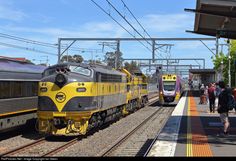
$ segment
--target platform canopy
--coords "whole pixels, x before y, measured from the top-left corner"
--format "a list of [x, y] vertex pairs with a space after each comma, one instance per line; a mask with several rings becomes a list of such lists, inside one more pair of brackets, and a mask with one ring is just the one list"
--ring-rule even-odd
[[195, 18], [194, 31], [186, 31], [195, 33], [200, 34], [225, 38], [236, 39], [236, 0], [197, 0], [196, 9], [185, 9], [185, 11], [194, 12], [195, 12]]
[[193, 74], [214, 74], [217, 72], [213, 69], [189, 69], [189, 72]]

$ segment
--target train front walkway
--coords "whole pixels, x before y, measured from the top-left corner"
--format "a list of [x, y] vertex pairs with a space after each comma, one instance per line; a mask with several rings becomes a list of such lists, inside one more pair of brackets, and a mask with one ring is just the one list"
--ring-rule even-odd
[[170, 118], [161, 132], [147, 155], [152, 157], [171, 156], [201, 157], [222, 156], [236, 156], [236, 115], [235, 111], [230, 111], [229, 116], [230, 123], [229, 136], [223, 136], [218, 134], [221, 133], [223, 126], [220, 120], [218, 112], [212, 113], [209, 112], [209, 104], [199, 104], [199, 96], [198, 91], [188, 91], [187, 95], [182, 97], [180, 101], [176, 107]]

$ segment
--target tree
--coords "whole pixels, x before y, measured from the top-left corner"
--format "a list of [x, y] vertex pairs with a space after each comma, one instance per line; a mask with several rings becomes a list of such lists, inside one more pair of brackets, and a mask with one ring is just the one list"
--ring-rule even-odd
[[131, 63], [127, 62], [124, 63], [124, 68], [130, 72], [132, 74], [133, 74], [138, 71], [140, 71], [140, 69], [136, 61], [131, 61]]
[[[120, 68], [122, 65], [123, 60], [122, 55], [123, 55], [122, 52], [115, 51], [117, 52], [107, 52], [105, 55], [105, 61], [107, 64], [107, 65], [112, 67], [113, 68], [118, 67], [116, 68]], [[117, 63], [117, 67], [116, 65]]]
[[24, 60], [28, 63], [29, 63], [36, 64], [34, 63], [30, 60], [28, 59]]
[[83, 58], [81, 55], [73, 55], [75, 56], [68, 55], [64, 55], [61, 59], [62, 62], [70, 62], [79, 63], [83, 62], [84, 59]]
[[46, 66], [48, 65], [45, 63], [41, 63], [37, 65]]
[[[214, 67], [215, 70], [220, 71], [221, 69], [221, 62], [223, 62], [223, 73], [224, 81], [227, 83], [229, 83], [228, 76], [229, 63], [228, 62], [229, 60], [228, 53], [224, 54], [225, 53], [221, 53], [218, 55], [213, 59]], [[232, 87], [234, 87], [236, 86], [235, 81], [236, 81], [235, 79], [236, 65], [235, 67], [236, 55], [236, 40], [231, 40], [230, 43], [230, 58], [231, 56], [230, 62], [231, 70], [230, 68], [231, 79], [231, 83]]]
[[88, 60], [89, 64], [101, 64], [103, 63], [99, 60]]

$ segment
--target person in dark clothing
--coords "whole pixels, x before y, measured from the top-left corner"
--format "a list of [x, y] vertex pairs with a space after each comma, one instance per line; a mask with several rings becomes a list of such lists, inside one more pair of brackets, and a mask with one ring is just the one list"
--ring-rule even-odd
[[211, 84], [210, 83], [210, 88], [208, 89], [208, 93], [209, 103], [210, 113], [214, 112], [213, 113], [215, 112], [215, 97], [216, 99], [215, 94], [215, 89], [213, 85]]
[[226, 88], [225, 83], [222, 81], [219, 82], [219, 86], [221, 89], [221, 93], [219, 95], [218, 108], [217, 110], [220, 115], [221, 122], [222, 122], [224, 126], [223, 133], [224, 137], [226, 135], [228, 135], [228, 129], [230, 125], [228, 114], [229, 111], [227, 106], [228, 98], [228, 93], [231, 92], [227, 89]]
[[[234, 100], [236, 101], [236, 88], [234, 88], [233, 91]], [[236, 105], [234, 108], [234, 109], [236, 113]]]

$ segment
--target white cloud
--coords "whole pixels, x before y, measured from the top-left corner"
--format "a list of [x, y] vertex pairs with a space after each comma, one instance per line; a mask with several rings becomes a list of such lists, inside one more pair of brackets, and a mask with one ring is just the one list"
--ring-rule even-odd
[[111, 23], [107, 22], [90, 22], [85, 24], [84, 24], [77, 28], [56, 28], [58, 27], [52, 28], [44, 27], [40, 28], [36, 28], [24, 27], [14, 26], [10, 25], [0, 26], [0, 29], [9, 31], [14, 32], [20, 32], [37, 35], [38, 34], [43, 34], [44, 36], [57, 39], [59, 37], [121, 37], [127, 34], [126, 33], [126, 32], [121, 29], [117, 26]]
[[190, 28], [192, 24], [193, 26], [193, 19], [191, 16], [191, 15], [179, 13], [175, 14], [153, 14], [147, 15], [140, 19], [142, 23], [147, 29], [148, 30], [156, 32], [177, 32], [181, 31], [181, 32], [185, 31], [189, 26]]
[[[35, 28], [15, 26], [0, 26], [0, 29], [4, 30], [6, 29], [9, 31], [22, 32], [36, 34], [43, 34], [43, 35], [56, 38], [61, 37], [131, 37], [127, 32], [115, 23], [111, 22], [88, 22], [77, 27], [72, 28], [50, 27], [52, 28], [45, 27]], [[193, 20], [189, 15], [183, 14], [177, 14], [159, 15], [151, 14], [147, 15], [140, 19], [140, 21], [149, 33], [153, 36], [152, 32], [153, 33], [159, 33], [180, 32], [184, 32], [191, 24]], [[127, 28], [129, 28], [128, 25], [123, 25]], [[131, 30], [128, 30], [132, 33], [135, 33]], [[143, 30], [139, 30], [141, 34]], [[19, 17], [15, 19], [20, 19], [20, 15]]]
[[[11, 35], [14, 35], [40, 41], [53, 43], [57, 43], [57, 39], [60, 37], [81, 37], [79, 38], [88, 37], [132, 37], [114, 22], [113, 21], [105, 22], [107, 21], [101, 22], [97, 21], [95, 22], [88, 22], [81, 25], [77, 27], [42, 27], [34, 28], [25, 26], [21, 26], [9, 25], [0, 26], [0, 30]], [[183, 37], [182, 34], [186, 29], [191, 28], [194, 21], [192, 15], [176, 13], [178, 14], [169, 14], [165, 15], [159, 14], [153, 14], [147, 15], [139, 19], [141, 23], [152, 36], [155, 34], [159, 36], [164, 35], [163, 37], [168, 37], [170, 32], [176, 37], [178, 36]], [[182, 42], [176, 43], [172, 50], [172, 56], [181, 57], [196, 57], [195, 52], [198, 48], [202, 50], [204, 47], [203, 43], [192, 41], [188, 42]], [[136, 42], [137, 46], [133, 48], [129, 42], [129, 47], [125, 47], [125, 41], [122, 45], [122, 49], [124, 53], [124, 58], [133, 57], [151, 57], [151, 53], [144, 48], [139, 42]], [[81, 42], [80, 41], [78, 47], [89, 48], [98, 48], [92, 44]], [[198, 55], [209, 57], [210, 53], [208, 55], [204, 53], [206, 55]], [[134, 33], [131, 29], [130, 32]], [[179, 52], [175, 51], [176, 48]], [[138, 30], [142, 33], [142, 30]], [[207, 49], [204, 50], [208, 51]]]
[[0, 1], [0, 19], [4, 19], [14, 21], [21, 21], [27, 17], [27, 16], [24, 12], [14, 8], [12, 3], [8, 1], [9, 2], [6, 2]]

